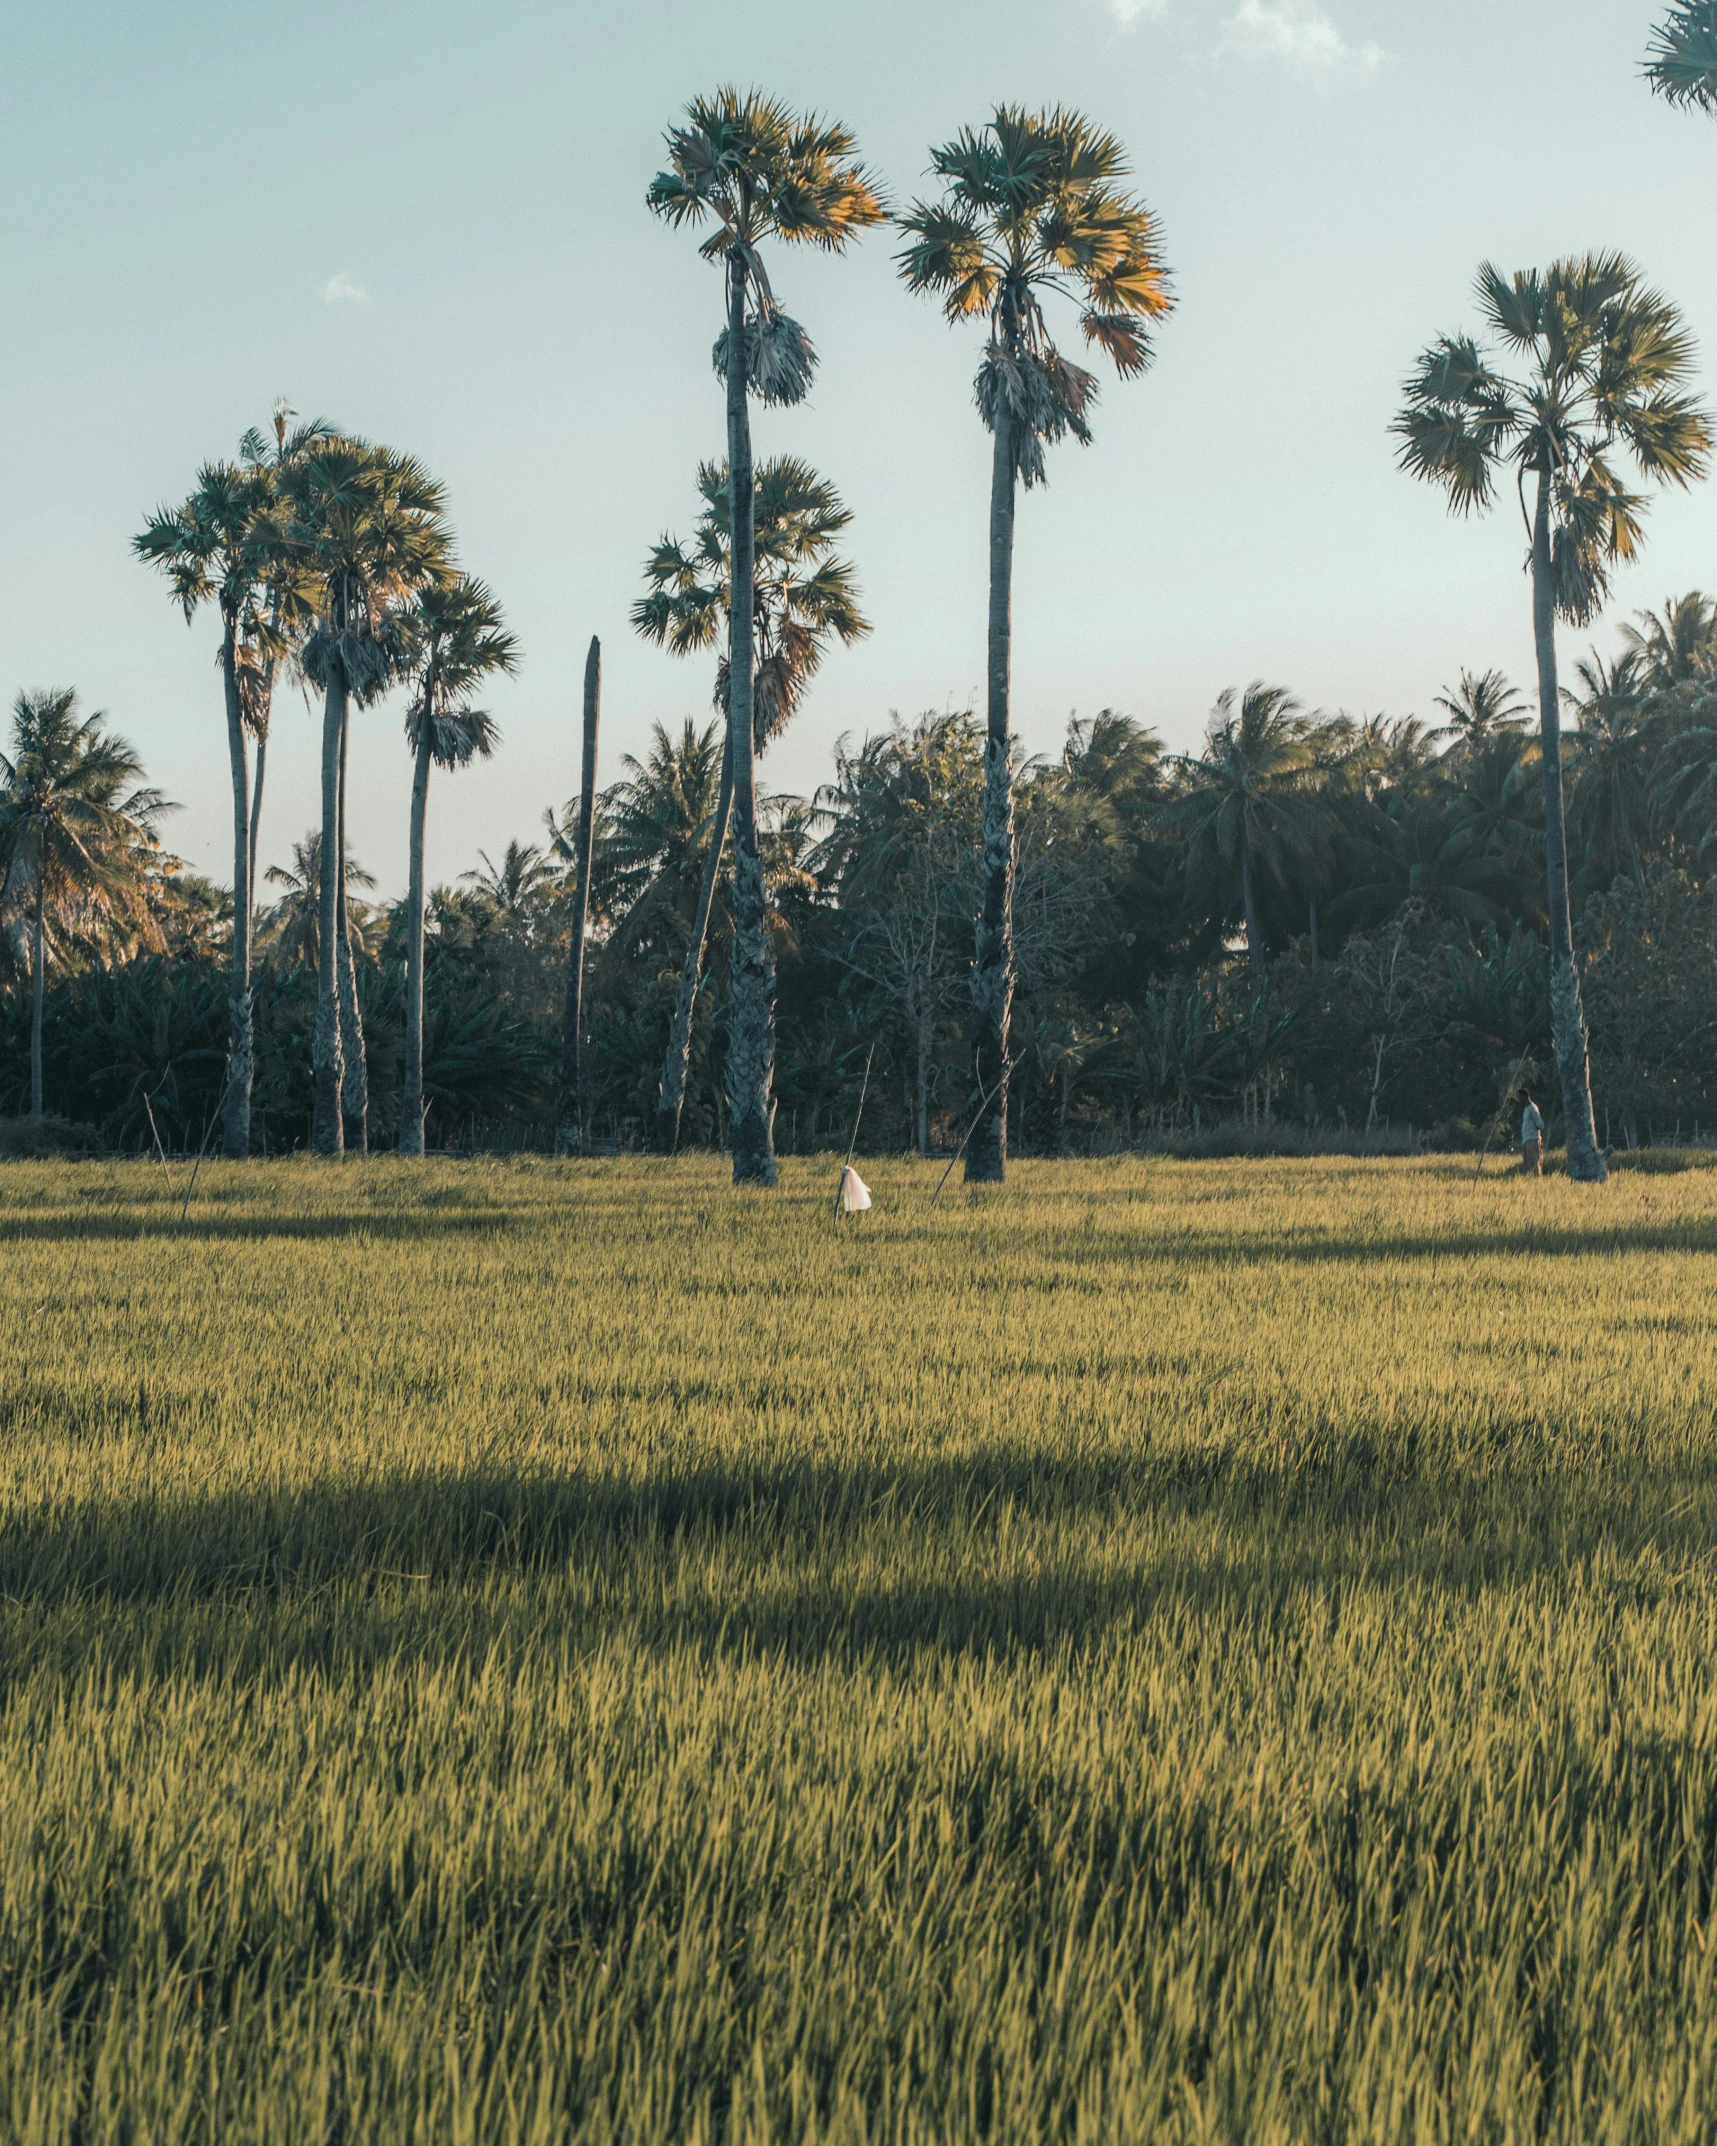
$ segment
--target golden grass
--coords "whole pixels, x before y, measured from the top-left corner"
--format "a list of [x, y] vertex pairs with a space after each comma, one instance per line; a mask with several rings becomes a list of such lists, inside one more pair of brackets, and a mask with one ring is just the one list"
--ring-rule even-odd
[[1426, 1163], [1038, 1164], [980, 1196], [911, 1165], [866, 1165], [878, 1208], [836, 1225], [833, 1165], [788, 1164], [780, 1195], [733, 1194], [713, 1160], [205, 1168], [186, 1226], [157, 1170], [12, 1164], [0, 1172], [0, 2136], [9, 2141], [1088, 2140], [1705, 2140], [1717, 2102], [1717, 2002], [1709, 1931], [1717, 1839], [1715, 1469], [1717, 1173], [1625, 1174], [1601, 1192]]

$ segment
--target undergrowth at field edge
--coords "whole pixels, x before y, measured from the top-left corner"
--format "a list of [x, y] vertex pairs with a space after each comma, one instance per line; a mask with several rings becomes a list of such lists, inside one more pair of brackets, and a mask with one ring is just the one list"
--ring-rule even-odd
[[928, 1199], [935, 1172], [878, 1163], [872, 1215], [832, 1222], [833, 1165], [789, 1165], [781, 1196], [734, 1195], [716, 1162], [206, 1167], [185, 1228], [159, 1174], [138, 1165], [6, 1166], [0, 1190], [0, 2138], [25, 2142], [696, 2141], [1688, 2141], [1708, 2139], [1717, 2086], [1711, 1883], [1717, 1866], [1716, 1172], [1626, 1173], [1601, 1193], [1442, 1161], [1023, 1165], [1005, 1192]]

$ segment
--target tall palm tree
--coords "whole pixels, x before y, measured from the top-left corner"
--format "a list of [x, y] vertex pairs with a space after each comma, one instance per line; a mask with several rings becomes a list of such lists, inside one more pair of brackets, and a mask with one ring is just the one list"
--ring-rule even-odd
[[[301, 420], [287, 397], [279, 395], [272, 406], [268, 430], [252, 426], [240, 437], [239, 450], [243, 464], [276, 476], [283, 467], [338, 436], [338, 427], [324, 419]], [[249, 882], [254, 900], [257, 888], [257, 849], [271, 727], [273, 695], [280, 659], [276, 646], [263, 645], [248, 669], [246, 703], [256, 747], [250, 814]], [[276, 545], [271, 551], [266, 602], [267, 623], [274, 633], [292, 637], [307, 625], [294, 583], [299, 569], [289, 549]]]
[[1546, 823], [1552, 1039], [1566, 1121], [1570, 1175], [1600, 1183], [1608, 1175], [1596, 1142], [1586, 1029], [1572, 945], [1555, 632], [1558, 617], [1584, 625], [1605, 601], [1613, 567], [1639, 553], [1645, 500], [1626, 486], [1617, 453], [1627, 453], [1646, 478], [1686, 485], [1705, 471], [1711, 444], [1711, 423], [1684, 390], [1694, 368], [1694, 348], [1672, 304], [1646, 287], [1625, 257], [1612, 254], [1569, 259], [1507, 279], [1486, 263], [1476, 285], [1485, 323], [1503, 351], [1524, 362], [1523, 377], [1511, 377], [1469, 336], [1443, 336], [1425, 353], [1406, 385], [1406, 407], [1394, 424], [1404, 468], [1443, 487], [1454, 513], [1488, 509], [1506, 472], [1512, 472], [1529, 532]]
[[1459, 686], [1436, 697], [1434, 704], [1449, 720], [1429, 734], [1436, 740], [1449, 742], [1454, 750], [1480, 745], [1498, 733], [1521, 727], [1531, 719], [1529, 705], [1501, 671], [1493, 668], [1480, 675], [1462, 669]]
[[106, 716], [99, 711], [80, 719], [73, 690], [22, 693], [14, 703], [10, 752], [0, 754], [0, 853], [29, 892], [32, 998], [30, 1058], [32, 1116], [43, 1115], [43, 1018], [50, 921], [78, 908], [115, 910], [140, 905], [139, 853], [154, 848], [154, 823], [171, 808], [158, 791], [142, 784], [143, 763], [128, 741], [106, 730]]
[[1317, 765], [1312, 724], [1287, 690], [1256, 681], [1239, 694], [1232, 688], [1220, 695], [1210, 720], [1204, 754], [1182, 758], [1179, 769], [1182, 788], [1159, 809], [1158, 824], [1187, 842], [1189, 860], [1213, 866], [1219, 904], [1227, 914], [1238, 894], [1249, 965], [1256, 982], [1264, 979], [1265, 957], [1258, 899], [1260, 876], [1267, 872], [1281, 879], [1291, 864], [1314, 858], [1327, 842], [1327, 815], [1313, 783]]
[[724, 89], [689, 105], [684, 124], [668, 133], [669, 165], [648, 188], [647, 204], [673, 226], [715, 224], [700, 251], [723, 268], [727, 289], [726, 325], [714, 348], [715, 365], [726, 386], [733, 603], [729, 606], [729, 733], [732, 746], [736, 858], [734, 881], [735, 937], [728, 1072], [734, 1181], [773, 1184], [773, 990], [754, 768], [754, 481], [748, 393], [774, 404], [797, 404], [808, 391], [815, 361], [808, 336], [775, 299], [760, 249], [768, 238], [841, 252], [860, 231], [885, 220], [886, 212], [845, 127], [793, 114], [776, 99]]
[[233, 811], [233, 926], [230, 952], [227, 1063], [222, 1150], [229, 1159], [248, 1156], [254, 1061], [251, 975], [254, 890], [249, 746], [258, 724], [258, 702], [254, 687], [261, 664], [271, 664], [278, 650], [278, 622], [270, 617], [267, 592], [274, 585], [273, 562], [280, 556], [278, 498], [265, 468], [213, 461], [202, 466], [195, 489], [180, 506], [158, 508], [132, 544], [139, 557], [165, 571], [188, 624], [205, 601], [217, 604], [221, 623], [220, 668], [223, 680]]
[[[346, 756], [351, 702], [368, 706], [397, 679], [408, 658], [410, 610], [426, 587], [451, 576], [444, 490], [414, 459], [355, 438], [324, 442], [280, 472], [279, 483], [289, 509], [287, 536], [298, 563], [315, 584], [317, 620], [298, 657], [304, 676], [324, 691], [322, 754], [322, 838], [324, 855], [343, 861]], [[341, 1028], [350, 1028], [358, 1007], [347, 954], [347, 1004], [342, 1007], [343, 870], [321, 873], [317, 1005], [313, 1049], [312, 1148], [324, 1156], [339, 1155], [345, 1146], [346, 1060]], [[353, 1034], [354, 1058], [362, 1067], [361, 1040]]]
[[[753, 746], [759, 754], [790, 722], [833, 637], [848, 646], [871, 630], [858, 607], [854, 569], [832, 548], [852, 517], [834, 488], [799, 457], [777, 457], [757, 469], [754, 507]], [[727, 466], [706, 462], [696, 478], [704, 506], [690, 545], [665, 535], [645, 565], [648, 594], [633, 607], [632, 623], [644, 637], [683, 656], [719, 645], [731, 603], [731, 497]], [[699, 901], [685, 957], [658, 1100], [656, 1146], [667, 1154], [677, 1149], [690, 1056], [692, 1020], [732, 800], [734, 759], [730, 723]], [[731, 659], [725, 654], [717, 666], [714, 700], [725, 718], [731, 705]]]
[[897, 259], [908, 288], [939, 297], [951, 323], [983, 317], [990, 333], [976, 383], [978, 408], [993, 437], [990, 519], [984, 904], [974, 963], [971, 1062], [973, 1126], [967, 1149], [967, 1180], [1000, 1182], [1005, 1176], [1010, 1014], [1013, 989], [1013, 779], [1010, 720], [1011, 598], [1016, 488], [1045, 480], [1044, 447], [1070, 434], [1085, 444], [1097, 380], [1061, 355], [1049, 333], [1043, 301], [1057, 293], [1080, 306], [1079, 328], [1125, 378], [1143, 373], [1152, 359], [1149, 327], [1173, 307], [1156, 220], [1121, 184], [1130, 172], [1121, 143], [1076, 113], [998, 107], [990, 123], [932, 151], [932, 170], [947, 183], [939, 202], [915, 202], [899, 221], [910, 242]]
[[412, 1157], [424, 1153], [424, 841], [429, 785], [433, 766], [452, 770], [493, 754], [499, 734], [489, 714], [471, 704], [471, 697], [488, 679], [516, 672], [518, 656], [516, 637], [505, 630], [499, 605], [485, 584], [462, 575], [452, 581], [432, 583], [418, 595], [413, 636], [413, 686], [404, 728], [414, 755], [406, 929], [406, 1039], [399, 1152]]
[[1656, 30], [1645, 70], [1653, 90], [1672, 104], [1717, 114], [1717, 0], [1677, 0], [1665, 22]]
[[1639, 690], [1650, 695], [1670, 695], [1691, 684], [1717, 682], [1717, 605], [1697, 590], [1680, 597], [1667, 599], [1661, 611], [1642, 610], [1635, 621], [1620, 628], [1625, 651], [1635, 659], [1635, 681]]

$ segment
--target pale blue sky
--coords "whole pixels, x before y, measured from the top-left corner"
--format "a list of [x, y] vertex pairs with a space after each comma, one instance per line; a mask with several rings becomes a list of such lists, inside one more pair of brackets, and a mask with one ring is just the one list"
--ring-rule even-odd
[[[625, 621], [647, 545], [691, 520], [693, 465], [722, 447], [722, 400], [707, 359], [721, 304], [717, 275], [642, 208], [663, 130], [691, 94], [730, 78], [842, 116], [898, 199], [920, 186], [928, 146], [1003, 100], [1074, 103], [1123, 136], [1163, 228], [1181, 302], [1146, 380], [1105, 386], [1093, 448], [1062, 447], [1020, 516], [1015, 635], [1017, 724], [1031, 749], [1054, 748], [1069, 712], [1121, 706], [1190, 745], [1219, 689], [1261, 674], [1326, 707], [1420, 713], [1462, 664], [1530, 670], [1518, 519], [1462, 527], [1394, 468], [1386, 429], [1407, 364], [1434, 332], [1471, 320], [1471, 274], [1487, 254], [1511, 269], [1584, 247], [1625, 246], [1682, 305], [1717, 367], [1717, 128], [1654, 104], [1638, 77], [1654, 0], [872, 0], [868, 6], [439, 1], [62, 0], [0, 30], [5, 335], [0, 336], [0, 688], [73, 683], [135, 738], [183, 811], [169, 839], [198, 866], [226, 875], [225, 758], [210, 620], [188, 631], [126, 541], [284, 390], [298, 406], [418, 453], [448, 481], [465, 563], [494, 583], [524, 644], [523, 674], [492, 698], [507, 742], [492, 766], [442, 784], [431, 808], [431, 872], [449, 877], [576, 788], [576, 699], [586, 640], [606, 647], [604, 776], [662, 720], [707, 710], [709, 677], [634, 641]], [[765, 764], [772, 785], [808, 790], [827, 772], [837, 734], [976, 696], [983, 668], [986, 444], [970, 399], [978, 345], [896, 284], [883, 233], [842, 262], [783, 256], [776, 282], [824, 359], [810, 408], [758, 416], [759, 448], [803, 451], [845, 491], [873, 639], [828, 663], [795, 730]], [[409, 771], [392, 706], [358, 718], [353, 845], [391, 892], [402, 882]], [[1717, 577], [1717, 494], [1664, 501], [1643, 567], [1623, 577], [1613, 616]], [[275, 859], [314, 816], [313, 727], [295, 696], [281, 705], [262, 846]]]

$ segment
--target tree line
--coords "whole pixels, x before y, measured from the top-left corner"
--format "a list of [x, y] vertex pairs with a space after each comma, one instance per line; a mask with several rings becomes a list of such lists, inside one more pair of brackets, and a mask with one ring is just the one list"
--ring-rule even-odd
[[[1360, 1098], [1326, 1031], [1357, 1019], [1373, 1069], [1365, 1122], [1403, 1101], [1384, 1069], [1431, 1007], [1433, 971], [1467, 989], [1474, 964], [1541, 981], [1539, 1035], [1475, 1025], [1463, 1068], [1444, 1067], [1443, 1122], [1460, 1123], [1514, 1041], [1554, 1065], [1572, 1174], [1603, 1176], [1587, 1031], [1599, 921], [1609, 950], [1703, 897], [1712, 607], [1696, 594], [1641, 622], [1613, 665], [1590, 657], [1571, 701], [1558, 674], [1557, 623], [1589, 624], [1641, 542], [1647, 487], [1704, 475], [1711, 421], [1689, 393], [1694, 349], [1674, 307], [1617, 254], [1477, 279], [1482, 331], [1438, 337], [1410, 374], [1397, 427], [1401, 462], [1470, 514], [1515, 491], [1528, 531], [1538, 724], [1498, 674], [1462, 675], [1440, 729], [1311, 715], [1262, 682], [1221, 696], [1201, 752], [1174, 757], [1122, 715], [1075, 725], [1055, 766], [1021, 765], [1010, 727], [1011, 583], [1018, 495], [1045, 480], [1047, 447], [1089, 438], [1099, 383], [1051, 335], [1057, 304], [1124, 380], [1144, 372], [1174, 300], [1155, 216], [1130, 192], [1122, 145], [1078, 114], [1005, 108], [931, 153], [939, 191], [892, 212], [845, 128], [726, 90], [691, 104], [646, 199], [724, 275], [714, 366], [725, 396], [727, 458], [701, 469], [695, 535], [655, 547], [633, 625], [677, 654], [712, 653], [715, 722], [669, 739], [467, 888], [427, 890], [421, 861], [430, 779], [495, 749], [483, 690], [519, 660], [493, 593], [458, 567], [443, 487], [414, 459], [281, 407], [135, 539], [190, 618], [215, 613], [234, 805], [230, 897], [169, 868], [159, 845], [162, 812], [129, 747], [66, 693], [22, 696], [0, 775], [6, 941], [27, 1010], [29, 1110], [42, 1115], [57, 1048], [116, 1135], [164, 1105], [220, 1117], [224, 1153], [249, 1154], [260, 1136], [332, 1155], [382, 1136], [422, 1153], [427, 1131], [552, 1125], [563, 1152], [595, 1126], [660, 1147], [719, 1135], [740, 1181], [773, 1182], [780, 1110], [818, 1135], [846, 1086], [855, 1031], [896, 1059], [903, 1115], [920, 1148], [960, 1127], [972, 1179], [1002, 1178], [1010, 1141], [1070, 1138], [1200, 1122], [1207, 1108], [1351, 1118]], [[833, 253], [892, 220], [905, 285], [984, 330], [975, 402], [991, 441], [989, 660], [984, 713], [931, 716], [842, 750], [835, 781], [811, 801], [768, 796], [758, 758], [796, 711], [829, 643], [866, 633], [835, 487], [794, 457], [754, 466], [750, 406], [803, 401], [817, 353], [775, 293], [770, 248], [810, 243]], [[409, 893], [385, 919], [366, 909], [344, 822], [350, 718], [401, 690], [411, 764]], [[275, 685], [288, 676], [321, 697], [322, 815], [273, 907], [260, 903], [255, 864]], [[1669, 100], [1713, 110], [1717, 27], [1709, 0], [1689, 0], [1659, 30], [1647, 72]], [[125, 1079], [68, 1038], [88, 1018], [155, 1035]], [[372, 1039], [398, 1030], [398, 1100], [383, 1093]], [[224, 1040], [207, 1038], [208, 970], [225, 966]], [[159, 1063], [176, 1002], [197, 1043]], [[460, 1078], [453, 1033], [487, 1065], [487, 1083]], [[585, 764], [594, 765], [596, 651], [592, 653]]]

